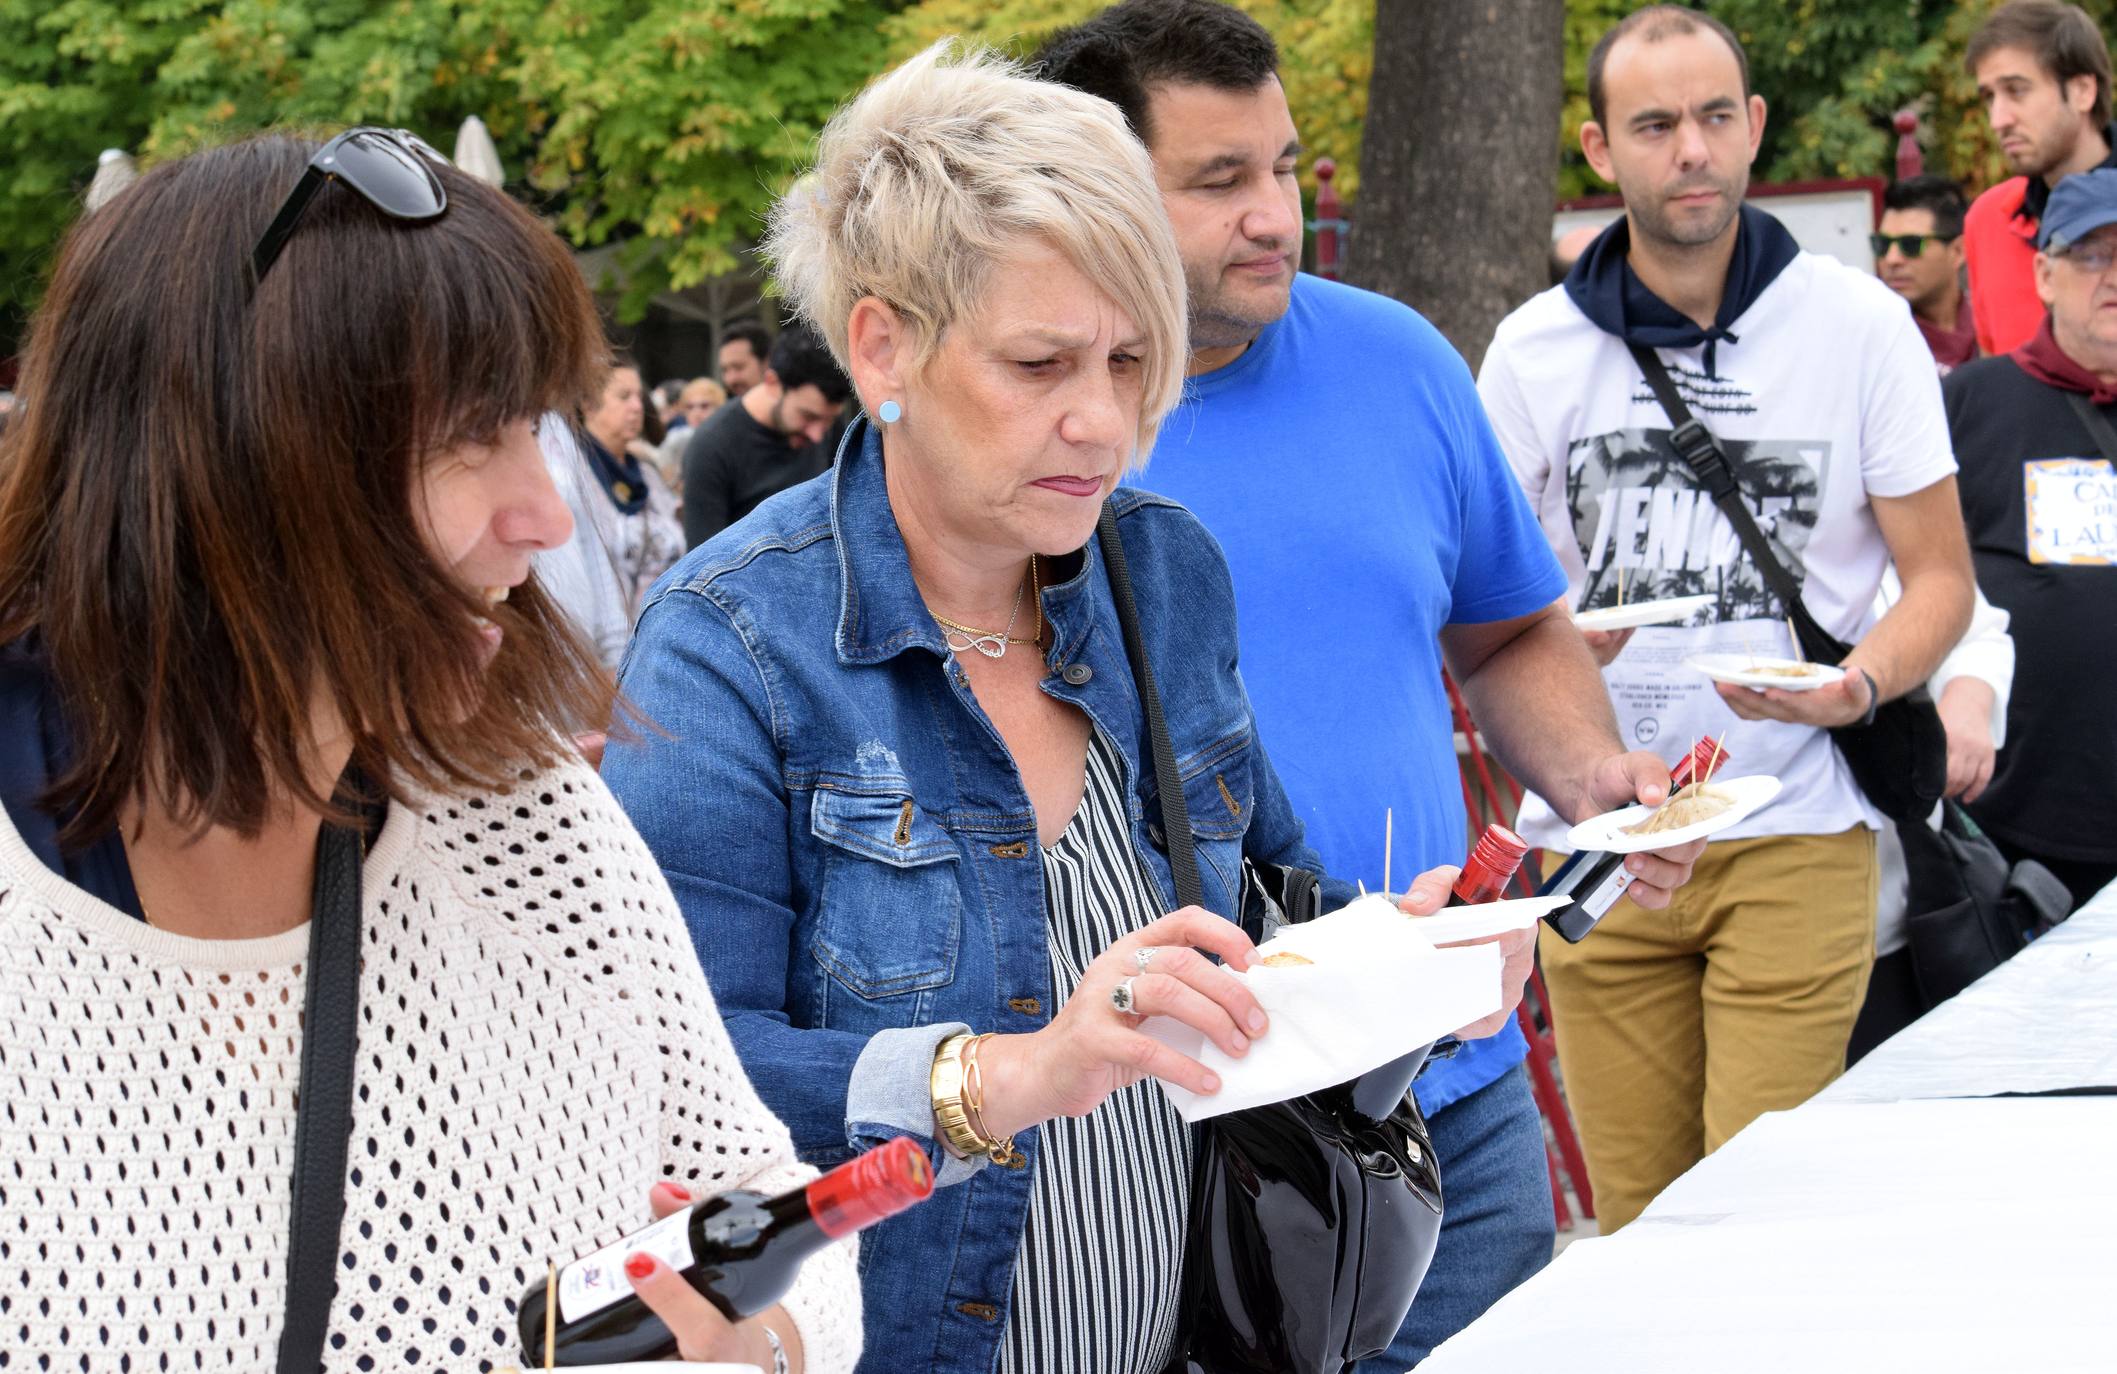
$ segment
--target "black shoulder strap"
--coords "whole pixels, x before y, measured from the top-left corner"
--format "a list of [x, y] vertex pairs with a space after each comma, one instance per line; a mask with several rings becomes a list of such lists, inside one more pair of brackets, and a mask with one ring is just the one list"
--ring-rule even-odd
[[277, 1374], [318, 1374], [337, 1282], [356, 1055], [364, 837], [360, 831], [325, 825], [318, 838], [303, 1018], [303, 1043], [294, 1147], [285, 1317], [278, 1350]]
[[2086, 394], [2069, 390], [2065, 393], [2069, 403], [2099, 451], [2113, 466], [2117, 466], [2117, 433], [2099, 408], [2092, 403]]
[[1636, 343], [1627, 345], [1650, 387], [1673, 426], [1669, 440], [1698, 481], [1730, 523], [1750, 559], [1797, 626], [1807, 652], [1821, 658], [1827, 649], [1835, 661], [1850, 650], [1822, 629], [1807, 610], [1791, 574], [1779, 560], [1743, 498], [1738, 478], [1714, 436], [1692, 413], [1654, 349]]
[[1147, 659], [1127, 565], [1113, 507], [1106, 500], [1099, 516], [1098, 535], [1130, 663], [1148, 726], [1160, 806], [1179, 906], [1202, 906], [1203, 892], [1185, 797], [1152, 669]]

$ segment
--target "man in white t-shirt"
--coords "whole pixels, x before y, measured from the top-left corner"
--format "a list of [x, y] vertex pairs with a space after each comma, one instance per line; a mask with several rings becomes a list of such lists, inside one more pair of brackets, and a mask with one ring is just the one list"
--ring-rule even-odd
[[[1485, 357], [1478, 386], [1505, 451], [1568, 575], [1575, 609], [1703, 592], [1716, 600], [1686, 624], [1603, 638], [1597, 647], [1627, 743], [1678, 757], [1701, 735], [1723, 736], [1733, 774], [1775, 774], [1785, 785], [1777, 802], [1717, 837], [1667, 911], [1649, 913], [1622, 899], [1579, 946], [1545, 935], [1542, 953], [1569, 1095], [1581, 1126], [1604, 1230], [1629, 1222], [1664, 1186], [1761, 1112], [1795, 1106], [1838, 1073], [1872, 960], [1878, 813], [1856, 787], [1824, 728], [1870, 720], [1874, 705], [1921, 685], [1967, 626], [1973, 585], [1936, 371], [1903, 301], [1871, 276], [1799, 249], [1775, 219], [1741, 205], [1766, 114], [1736, 37], [1710, 16], [1659, 5], [1620, 21], [1592, 53], [1582, 150], [1597, 173], [1619, 185], [1627, 212], [1586, 251], [1562, 286], [1537, 296], [1503, 322]], [[1682, 663], [1699, 651], [1788, 654], [1786, 612], [1669, 441], [1670, 425], [1627, 346], [1655, 348], [1690, 408], [1726, 450], [1751, 507], [1823, 628], [1855, 646], [1842, 681], [1805, 693], [1720, 686]], [[1532, 797], [1520, 827], [1534, 843], [1561, 845], [1564, 828]], [[1892, 558], [1905, 584], [1901, 601], [1876, 621], [1874, 595]]]

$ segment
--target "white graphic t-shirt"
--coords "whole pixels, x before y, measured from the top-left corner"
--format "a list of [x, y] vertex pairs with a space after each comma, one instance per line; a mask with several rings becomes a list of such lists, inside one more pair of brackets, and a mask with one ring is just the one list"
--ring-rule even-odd
[[[1622, 340], [1595, 325], [1559, 286], [1534, 298], [1501, 322], [1477, 383], [1503, 448], [1565, 569], [1575, 610], [1617, 605], [1621, 573], [1625, 602], [1710, 593], [1717, 599], [1683, 626], [1641, 628], [1605, 674], [1626, 746], [1677, 758], [1702, 734], [1725, 735], [1730, 775], [1773, 774], [1785, 784], [1779, 801], [1724, 833], [1729, 838], [1838, 831], [1881, 823], [1820, 728], [1737, 719], [1685, 657], [1706, 651], [1790, 656], [1786, 615], [1722, 515], [1669, 442], [1670, 424]], [[1659, 351], [1687, 403], [1728, 454], [1752, 509], [1824, 629], [1855, 643], [1873, 624], [1873, 602], [1889, 559], [1868, 498], [1908, 496], [1955, 472], [1937, 375], [1905, 302], [1878, 281], [1825, 256], [1800, 253], [1729, 329], [1708, 376], [1702, 348]], [[1565, 826], [1533, 795], [1518, 827], [1533, 844], [1561, 847]]]

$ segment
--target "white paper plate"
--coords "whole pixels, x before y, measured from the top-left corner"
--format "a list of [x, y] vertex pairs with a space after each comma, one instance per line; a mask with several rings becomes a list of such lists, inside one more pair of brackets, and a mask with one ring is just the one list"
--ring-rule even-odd
[[1734, 798], [1731, 808], [1708, 820], [1651, 835], [1627, 835], [1622, 828], [1643, 822], [1656, 808], [1639, 804], [1591, 818], [1568, 831], [1567, 842], [1575, 850], [1594, 850], [1627, 854], [1668, 848], [1711, 835], [1732, 826], [1768, 804], [1781, 792], [1781, 780], [1774, 776], [1756, 775], [1733, 779], [1715, 779], [1708, 785]]
[[1715, 595], [1710, 593], [1646, 601], [1577, 612], [1571, 618], [1580, 629], [1608, 632], [1650, 625], [1687, 621], [1697, 610], [1715, 603]]
[[1804, 665], [1814, 671], [1805, 676], [1793, 677], [1756, 671], [1760, 668], [1796, 667], [1796, 660], [1780, 657], [1751, 655], [1746, 653], [1705, 653], [1689, 656], [1683, 663], [1718, 682], [1760, 689], [1775, 688], [1796, 692], [1813, 690], [1841, 680], [1846, 672], [1840, 667], [1810, 662]]

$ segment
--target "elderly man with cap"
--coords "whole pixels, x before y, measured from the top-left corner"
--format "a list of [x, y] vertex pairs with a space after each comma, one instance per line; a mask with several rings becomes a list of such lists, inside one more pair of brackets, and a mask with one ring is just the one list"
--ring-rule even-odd
[[2117, 671], [2117, 435], [2117, 168], [2065, 177], [2052, 192], [2038, 231], [2034, 281], [2048, 312], [2036, 336], [2009, 354], [1973, 362], [1947, 376], [1942, 387], [1960, 473], [1960, 491], [1980, 584], [1991, 601], [2009, 612], [2019, 655], [2005, 738], [1991, 783], [1970, 809], [2012, 860], [2033, 856], [2065, 881], [2077, 904], [2117, 878], [2117, 721], [2101, 688]]

